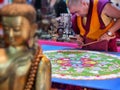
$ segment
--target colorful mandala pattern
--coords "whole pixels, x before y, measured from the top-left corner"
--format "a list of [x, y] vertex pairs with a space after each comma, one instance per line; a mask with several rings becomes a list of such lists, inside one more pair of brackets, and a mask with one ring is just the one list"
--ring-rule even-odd
[[71, 79], [82, 80], [86, 80], [103, 79], [107, 79], [120, 77], [120, 57], [116, 56], [117, 55], [108, 54], [100, 52], [89, 51], [79, 50], [61, 50], [57, 51], [45, 51], [44, 54], [51, 60], [52, 66], [52, 77], [57, 78]]

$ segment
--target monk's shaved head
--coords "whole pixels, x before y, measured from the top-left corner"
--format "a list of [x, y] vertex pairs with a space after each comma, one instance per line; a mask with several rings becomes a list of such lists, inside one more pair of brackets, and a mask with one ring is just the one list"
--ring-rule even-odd
[[67, 2], [68, 7], [80, 5], [82, 1], [83, 0], [68, 0], [68, 4]]

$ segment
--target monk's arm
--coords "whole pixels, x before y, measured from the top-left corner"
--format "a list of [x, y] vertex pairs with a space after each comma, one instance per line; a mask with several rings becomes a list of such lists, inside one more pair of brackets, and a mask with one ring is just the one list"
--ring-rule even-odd
[[108, 30], [113, 33], [114, 33], [118, 30], [120, 29], [120, 9], [116, 8], [116, 7], [109, 3], [104, 7], [103, 11], [104, 9], [104, 12], [108, 17], [115, 18], [115, 24]]

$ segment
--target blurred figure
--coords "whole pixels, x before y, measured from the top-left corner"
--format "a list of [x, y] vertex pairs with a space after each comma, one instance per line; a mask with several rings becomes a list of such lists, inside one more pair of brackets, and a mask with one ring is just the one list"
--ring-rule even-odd
[[56, 17], [59, 17], [61, 13], [68, 13], [66, 2], [63, 0], [56, 0], [56, 2], [54, 6], [56, 15]]

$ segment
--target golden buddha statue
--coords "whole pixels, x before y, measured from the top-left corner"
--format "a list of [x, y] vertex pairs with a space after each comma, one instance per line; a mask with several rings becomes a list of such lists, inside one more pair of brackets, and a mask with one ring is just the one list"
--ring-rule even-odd
[[8, 46], [5, 48], [0, 48], [0, 90], [50, 90], [51, 84], [51, 64], [50, 62], [42, 52], [41, 48], [34, 42], [35, 36], [35, 30], [37, 29], [37, 25], [35, 24], [36, 14], [35, 9], [30, 5], [24, 4], [14, 3], [5, 6], [2, 8], [0, 13], [2, 17], [3, 35], [3, 36], [5, 43]]

